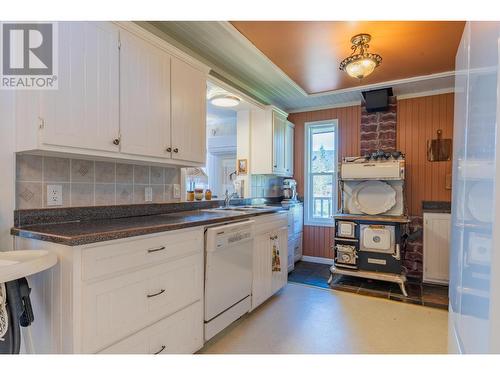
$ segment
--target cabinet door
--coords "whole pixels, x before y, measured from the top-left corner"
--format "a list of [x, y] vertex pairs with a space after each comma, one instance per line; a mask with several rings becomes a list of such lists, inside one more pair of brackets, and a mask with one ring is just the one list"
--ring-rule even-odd
[[273, 113], [273, 172], [277, 174], [284, 174], [285, 170], [285, 121], [282, 116], [274, 112]]
[[126, 30], [120, 30], [121, 47], [120, 52], [120, 116], [121, 152], [138, 155], [169, 158], [170, 154], [167, 150], [170, 145], [170, 55], [161, 49]]
[[172, 158], [180, 160], [193, 162], [204, 164], [206, 159], [206, 77], [204, 73], [192, 67], [189, 64], [172, 57], [171, 78], [172, 130]]
[[270, 243], [270, 233], [258, 235], [254, 238], [253, 271], [252, 298], [252, 310], [258, 306], [272, 295], [271, 288], [272, 261]]
[[424, 281], [447, 283], [449, 279], [449, 255], [450, 233], [450, 214], [424, 214]]
[[43, 128], [41, 134], [41, 144], [109, 151], [120, 151], [112, 141], [118, 137], [119, 129], [118, 108], [119, 86], [119, 47], [118, 30], [113, 24], [105, 22], [59, 22], [58, 27], [58, 90], [46, 90], [40, 93], [40, 116], [43, 120]]
[[294, 243], [294, 255], [293, 253], [294, 262], [301, 260], [303, 251], [303, 235], [301, 231], [296, 237]]
[[294, 268], [294, 263], [295, 265], [294, 258], [294, 250], [295, 240], [294, 238], [290, 238], [288, 239], [287, 252], [287, 257], [288, 261], [287, 268], [288, 272], [291, 272]]
[[289, 177], [293, 176], [293, 171], [294, 149], [294, 127], [292, 123], [286, 121], [285, 134], [285, 175]]
[[[288, 255], [288, 231], [286, 227], [285, 227], [275, 232], [278, 237], [281, 272], [272, 272], [272, 280], [271, 293], [273, 294], [280, 290], [284, 286], [286, 285], [287, 281], [288, 271], [287, 273]], [[271, 243], [271, 258], [272, 256], [272, 241]]]

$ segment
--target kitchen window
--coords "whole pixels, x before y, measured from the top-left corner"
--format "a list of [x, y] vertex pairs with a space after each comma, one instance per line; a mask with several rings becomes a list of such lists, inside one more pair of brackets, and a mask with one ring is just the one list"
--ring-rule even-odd
[[304, 201], [305, 207], [305, 225], [333, 226], [334, 222], [332, 216], [336, 211], [337, 205], [337, 181], [336, 176], [337, 168], [338, 120], [327, 120], [329, 121], [311, 122], [305, 124], [305, 197]]

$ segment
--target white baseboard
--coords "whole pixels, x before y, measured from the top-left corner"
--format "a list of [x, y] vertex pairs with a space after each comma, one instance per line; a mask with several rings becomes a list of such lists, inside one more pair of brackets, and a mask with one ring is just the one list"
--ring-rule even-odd
[[308, 256], [302, 256], [301, 260], [303, 261], [316, 263], [333, 265], [333, 259], [329, 258], [320, 257]]

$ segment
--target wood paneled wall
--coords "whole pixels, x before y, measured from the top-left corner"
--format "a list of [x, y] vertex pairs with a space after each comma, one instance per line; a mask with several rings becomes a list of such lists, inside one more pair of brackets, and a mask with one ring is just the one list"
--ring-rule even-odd
[[[321, 121], [334, 119], [338, 119], [339, 135], [339, 157], [357, 155], [359, 154], [360, 137], [359, 133], [360, 129], [361, 106], [353, 106], [290, 114], [289, 119], [295, 126], [294, 157], [294, 177], [297, 181], [298, 185], [298, 194], [303, 197], [304, 191], [304, 166], [305, 162], [304, 147], [304, 124], [308, 122]], [[304, 226], [303, 239], [303, 254], [310, 256], [332, 258], [333, 254], [331, 248], [334, 235], [333, 228], [316, 226]]]
[[451, 174], [452, 166], [452, 161], [440, 162], [427, 162], [427, 140], [436, 139], [436, 130], [443, 129], [443, 138], [452, 138], [453, 132], [454, 94], [445, 94], [398, 100], [397, 107], [397, 148], [406, 154], [406, 196], [409, 215], [422, 216], [422, 200], [451, 201], [451, 191], [445, 188], [446, 175]]
[[[423, 200], [436, 200], [451, 201], [451, 190], [446, 190], [445, 185], [446, 175], [451, 173], [451, 162], [428, 162], [426, 154], [427, 146], [427, 140], [435, 138], [437, 129], [443, 129], [443, 138], [452, 138], [453, 126], [453, 108], [454, 100], [453, 93], [439, 95], [399, 100], [397, 104], [397, 149], [403, 151], [406, 155], [406, 195], [409, 214], [413, 216], [422, 216], [421, 207]], [[304, 123], [309, 122], [335, 119], [339, 120], [339, 157], [359, 155], [360, 145], [361, 106], [347, 107], [291, 114], [288, 119], [295, 124], [294, 178], [298, 181], [298, 194], [303, 197], [304, 189]], [[304, 255], [319, 257], [333, 258], [331, 247], [334, 235], [333, 228], [312, 226], [304, 226], [303, 243]]]

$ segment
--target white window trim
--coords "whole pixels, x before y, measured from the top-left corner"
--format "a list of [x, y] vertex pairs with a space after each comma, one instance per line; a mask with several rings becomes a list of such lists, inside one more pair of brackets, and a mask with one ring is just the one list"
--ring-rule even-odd
[[[338, 142], [339, 136], [338, 119], [333, 119], [329, 120], [310, 122], [306, 122], [304, 128], [304, 151], [305, 149], [304, 167], [304, 225], [332, 227], [334, 226], [334, 221], [333, 217], [328, 219], [320, 219], [312, 217], [312, 211], [310, 195], [309, 193], [310, 189], [310, 177], [309, 173], [310, 155], [309, 144], [310, 146], [310, 133], [309, 129], [312, 127], [317, 127], [326, 126], [331, 127], [333, 124], [335, 135], [335, 151], [336, 149], [334, 164], [335, 162], [335, 173], [337, 172], [338, 164]], [[337, 211], [338, 190], [335, 186], [333, 192], [332, 213]]]

